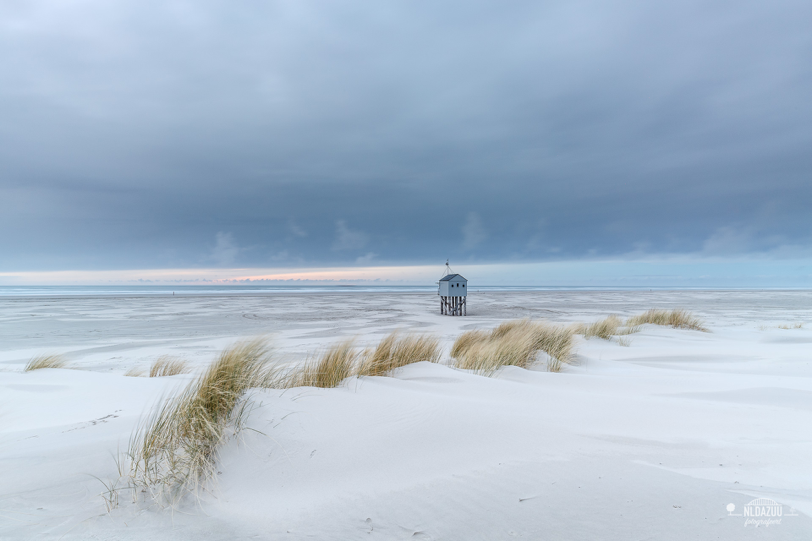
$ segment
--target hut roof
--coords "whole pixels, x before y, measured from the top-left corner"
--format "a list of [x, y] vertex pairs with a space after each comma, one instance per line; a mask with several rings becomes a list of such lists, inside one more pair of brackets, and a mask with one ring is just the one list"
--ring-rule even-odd
[[462, 275], [456, 274], [449, 274], [440, 279], [440, 281], [449, 281], [455, 278], [459, 277], [459, 279], [467, 281]]

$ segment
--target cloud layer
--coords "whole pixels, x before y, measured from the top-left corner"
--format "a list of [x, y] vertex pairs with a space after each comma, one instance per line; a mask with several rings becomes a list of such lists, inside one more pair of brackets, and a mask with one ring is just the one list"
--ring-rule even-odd
[[0, 9], [0, 268], [7, 270], [204, 267], [209, 266], [310, 266], [391, 263], [534, 261], [659, 254], [806, 256], [812, 243], [807, 207], [812, 199], [812, 62], [812, 3], [791, 1], [545, 2], [478, 3], [418, 2], [325, 4], [298, 0], [252, 4], [204, 1], [42, 2], [4, 2]]

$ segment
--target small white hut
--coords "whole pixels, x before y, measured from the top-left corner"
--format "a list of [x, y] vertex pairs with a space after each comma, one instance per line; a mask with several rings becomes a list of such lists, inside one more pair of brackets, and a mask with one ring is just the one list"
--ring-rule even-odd
[[467, 315], [467, 281], [462, 275], [449, 273], [440, 279], [439, 284], [438, 294], [441, 298], [441, 314], [448, 315]]

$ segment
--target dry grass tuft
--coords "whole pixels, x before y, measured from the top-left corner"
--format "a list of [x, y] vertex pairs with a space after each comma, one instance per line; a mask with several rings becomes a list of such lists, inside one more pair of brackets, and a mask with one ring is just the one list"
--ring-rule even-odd
[[124, 373], [124, 376], [129, 377], [140, 377], [144, 376], [144, 370], [139, 367], [133, 367], [129, 369]]
[[382, 340], [375, 349], [364, 354], [357, 372], [358, 376], [386, 376], [396, 369], [410, 364], [424, 361], [435, 363], [439, 361], [441, 352], [438, 339], [427, 335], [408, 335], [400, 338], [397, 332], [393, 332]]
[[583, 324], [578, 324], [574, 330], [575, 334], [583, 334], [586, 339], [595, 337], [611, 341], [613, 337], [617, 336], [616, 340], [619, 345], [628, 347], [631, 340], [620, 337], [639, 332], [639, 325], [634, 325], [624, 324], [622, 320], [615, 315], [611, 315], [606, 318], [587, 325]]
[[782, 324], [778, 326], [779, 329], [790, 330], [795, 329], [799, 329], [803, 328], [803, 323], [796, 323], [794, 324]]
[[617, 343], [621, 346], [625, 347], [629, 347], [631, 345], [631, 341], [630, 339], [626, 337], [618, 336], [616, 339]]
[[543, 351], [549, 355], [547, 366], [550, 371], [559, 371], [563, 363], [568, 363], [571, 357], [574, 329], [552, 326], [527, 320], [514, 320], [502, 324], [491, 331], [470, 331], [460, 336], [452, 347], [451, 355], [457, 368], [467, 369], [485, 375], [490, 375], [502, 366], [510, 365], [528, 368], [536, 359], [539, 351]]
[[246, 393], [250, 388], [263, 387], [276, 380], [276, 373], [270, 361], [270, 350], [265, 341], [258, 340], [236, 345], [224, 351], [206, 372], [188, 386], [178, 395], [164, 402], [139, 426], [131, 437], [122, 470], [135, 499], [140, 492], [148, 492], [158, 503], [176, 503], [186, 492], [195, 492], [211, 480], [216, 465], [218, 448], [228, 437], [241, 429], [247, 409]]
[[528, 319], [521, 319], [519, 320], [512, 320], [504, 322], [499, 325], [491, 331], [490, 336], [494, 339], [500, 339], [510, 335], [514, 335], [522, 333], [535, 324]]
[[150, 368], [149, 373], [149, 377], [162, 377], [188, 373], [191, 372], [186, 361], [181, 359], [177, 359], [169, 356], [162, 356], [155, 361]]
[[27, 372], [40, 369], [59, 368], [65, 368], [67, 365], [67, 361], [60, 355], [40, 355], [32, 358], [26, 365], [23, 372]]
[[347, 340], [334, 345], [327, 349], [319, 358], [308, 360], [300, 367], [296, 369], [287, 376], [284, 387], [310, 386], [314, 387], [329, 388], [337, 387], [341, 382], [355, 373], [355, 367], [359, 357], [359, 353], [356, 348], [353, 340]]
[[547, 369], [552, 372], [559, 372], [563, 364], [569, 364], [572, 360], [573, 339], [574, 331], [571, 327], [559, 327], [546, 325], [541, 328], [537, 335], [537, 348], [548, 355], [547, 364]]
[[401, 336], [395, 331], [384, 338], [375, 348], [359, 351], [353, 340], [347, 340], [333, 345], [320, 355], [286, 371], [274, 371], [264, 386], [274, 388], [287, 388], [307, 386], [325, 388], [333, 388], [338, 386], [346, 379], [354, 375], [361, 376], [384, 376], [403, 366], [421, 361], [439, 362], [441, 351], [438, 339], [427, 335], [409, 335]]
[[450, 356], [455, 359], [461, 357], [463, 353], [467, 351], [476, 344], [489, 340], [491, 336], [491, 331], [481, 330], [475, 330], [466, 332], [459, 336], [452, 346], [450, 353]]
[[653, 324], [678, 328], [696, 330], [704, 332], [709, 332], [709, 330], [703, 326], [703, 322], [692, 314], [684, 310], [677, 309], [669, 311], [664, 310], [653, 309], [632, 317], [627, 320], [627, 326], [634, 327], [644, 324]]
[[585, 326], [583, 332], [585, 338], [597, 337], [606, 340], [610, 340], [612, 336], [617, 335], [619, 330], [622, 325], [622, 321], [616, 315], [611, 315], [606, 318]]

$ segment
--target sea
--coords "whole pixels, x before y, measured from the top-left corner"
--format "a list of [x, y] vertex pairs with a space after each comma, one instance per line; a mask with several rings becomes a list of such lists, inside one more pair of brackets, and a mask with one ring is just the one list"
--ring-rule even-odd
[[[0, 298], [21, 297], [128, 297], [193, 296], [256, 296], [280, 294], [358, 293], [417, 293], [436, 292], [437, 284], [417, 285], [360, 285], [346, 284], [315, 285], [311, 284], [295, 285], [279, 285], [116, 285], [30, 286], [26, 285], [0, 286]], [[745, 288], [662, 286], [658, 287], [642, 286], [533, 286], [511, 285], [486, 285], [471, 288], [471, 292], [479, 292], [560, 291], [726, 291], [747, 291], [794, 290], [797, 288]]]

